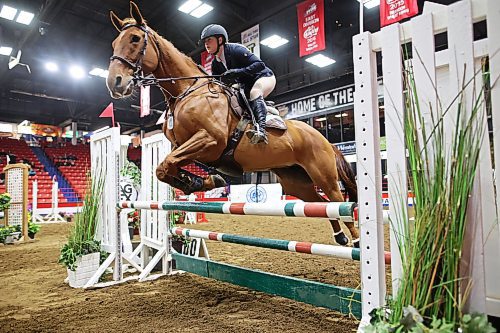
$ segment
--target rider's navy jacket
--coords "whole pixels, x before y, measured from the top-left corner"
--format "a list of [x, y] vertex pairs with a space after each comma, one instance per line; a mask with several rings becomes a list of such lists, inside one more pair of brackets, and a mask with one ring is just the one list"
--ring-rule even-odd
[[243, 45], [235, 43], [228, 43], [224, 45], [224, 57], [227, 65], [227, 69], [223, 63], [214, 58], [212, 65], [212, 75], [219, 75], [230, 69], [241, 69], [243, 73], [239, 78], [239, 82], [245, 85], [245, 90], [250, 90], [253, 86], [256, 80], [262, 77], [268, 77], [274, 75], [270, 68], [267, 67], [262, 60], [250, 51]]

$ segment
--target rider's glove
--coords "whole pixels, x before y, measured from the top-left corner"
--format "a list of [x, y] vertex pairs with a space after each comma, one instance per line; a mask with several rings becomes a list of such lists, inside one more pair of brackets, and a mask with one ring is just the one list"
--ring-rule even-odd
[[240, 69], [230, 69], [228, 70], [222, 74], [221, 79], [221, 81], [229, 85], [233, 84], [238, 82], [242, 74], [242, 70]]

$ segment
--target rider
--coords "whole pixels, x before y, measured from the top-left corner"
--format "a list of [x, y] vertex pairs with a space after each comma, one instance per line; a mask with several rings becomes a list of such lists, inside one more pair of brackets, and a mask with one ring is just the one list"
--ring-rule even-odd
[[251, 139], [252, 143], [267, 142], [267, 137], [265, 129], [266, 125], [266, 106], [264, 99], [274, 90], [276, 83], [276, 78], [270, 68], [265, 65], [263, 61], [244, 46], [236, 43], [228, 43], [228, 35], [225, 29], [220, 25], [214, 24], [210, 24], [203, 29], [200, 40], [204, 42], [205, 47], [207, 51], [215, 56], [212, 65], [212, 75], [222, 75], [221, 80], [227, 84], [240, 83], [244, 86], [246, 95], [249, 99], [252, 111], [257, 121], [257, 125], [255, 130], [251, 130], [247, 134]]

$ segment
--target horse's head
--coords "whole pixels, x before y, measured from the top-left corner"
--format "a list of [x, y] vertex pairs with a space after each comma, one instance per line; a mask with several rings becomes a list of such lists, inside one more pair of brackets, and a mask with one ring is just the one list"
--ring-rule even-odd
[[134, 84], [133, 79], [135, 74], [139, 74], [142, 70], [146, 75], [152, 72], [158, 67], [158, 49], [155, 45], [153, 33], [147, 25], [136, 4], [130, 1], [130, 12], [131, 18], [121, 19], [112, 11], [110, 13], [111, 20], [115, 28], [119, 31], [119, 36], [112, 42], [113, 51], [113, 55], [110, 59], [109, 72], [107, 80], [107, 86], [113, 98], [122, 98], [128, 96], [132, 93]]

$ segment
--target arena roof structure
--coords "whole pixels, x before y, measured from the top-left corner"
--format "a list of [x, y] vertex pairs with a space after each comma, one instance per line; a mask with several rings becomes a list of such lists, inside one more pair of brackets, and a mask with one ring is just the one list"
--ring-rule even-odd
[[[0, 46], [11, 47], [10, 55], [0, 55], [0, 121], [19, 123], [26, 119], [38, 123], [65, 126], [76, 120], [79, 129], [93, 130], [109, 123], [107, 119], [97, 117], [112, 100], [106, 88], [104, 78], [87, 74], [95, 67], [106, 69], [112, 52], [111, 41], [118, 35], [109, 20], [109, 11], [113, 10], [122, 17], [128, 16], [129, 0], [0, 0], [0, 8], [5, 5], [18, 10], [15, 20], [0, 17]], [[341, 81], [352, 73], [352, 36], [359, 32], [359, 4], [357, 0], [325, 0], [325, 17], [326, 49], [323, 53], [334, 59], [335, 64], [320, 69], [299, 57], [298, 51], [296, 6], [301, 0], [266, 1], [262, 0], [247, 1], [239, 0], [209, 0], [203, 1], [213, 9], [199, 18], [177, 10], [186, 0], [136, 0], [150, 26], [199, 63], [203, 46], [198, 44], [199, 35], [204, 26], [211, 23], [219, 23], [227, 28], [231, 41], [239, 42], [241, 32], [259, 23], [261, 40], [276, 33], [289, 41], [282, 46], [274, 49], [261, 45], [261, 57], [275, 72], [277, 79], [277, 87], [272, 97], [279, 101], [285, 101], [302, 88], [334, 84], [335, 80]], [[124, 130], [130, 131], [153, 127], [159, 115], [164, 108], [163, 97], [157, 89], [152, 89], [152, 108], [158, 111], [145, 118], [139, 118], [138, 97], [114, 101], [116, 118]], [[379, 31], [379, 8], [365, 9], [364, 28], [369, 31]], [[18, 23], [21, 11], [35, 14], [30, 24]], [[81, 79], [75, 79], [70, 72], [71, 66], [81, 66]], [[58, 67], [58, 71], [49, 71], [46, 66], [49, 62]], [[454, 0], [435, 1], [447, 5]], [[421, 11], [424, 2], [420, 0], [418, 5]], [[9, 69], [9, 62], [17, 65]]]

